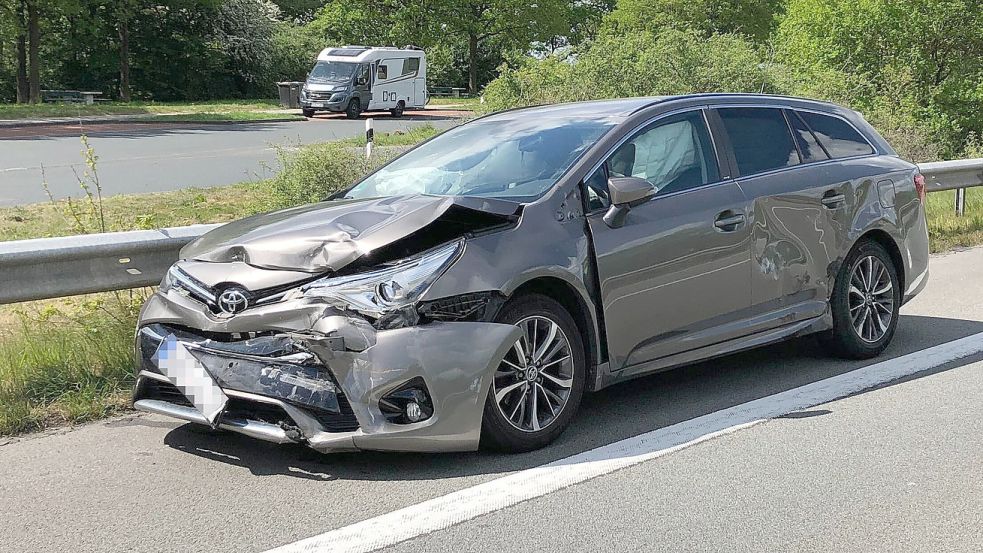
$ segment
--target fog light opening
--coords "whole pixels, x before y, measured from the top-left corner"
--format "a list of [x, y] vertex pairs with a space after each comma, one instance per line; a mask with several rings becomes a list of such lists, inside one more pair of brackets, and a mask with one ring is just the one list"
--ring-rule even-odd
[[379, 408], [388, 421], [395, 424], [409, 424], [424, 421], [431, 418], [434, 412], [433, 404], [424, 380], [420, 377], [415, 377], [387, 394], [379, 401]]

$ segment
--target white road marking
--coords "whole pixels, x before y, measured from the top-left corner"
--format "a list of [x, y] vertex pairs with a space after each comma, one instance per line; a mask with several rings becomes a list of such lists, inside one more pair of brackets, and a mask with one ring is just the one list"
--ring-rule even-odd
[[360, 553], [373, 551], [454, 525], [634, 465], [669, 454], [716, 437], [736, 432], [781, 415], [825, 403], [954, 361], [983, 351], [983, 332], [946, 343], [732, 407], [591, 450], [544, 465], [519, 472], [274, 549], [267, 553], [331, 552]]

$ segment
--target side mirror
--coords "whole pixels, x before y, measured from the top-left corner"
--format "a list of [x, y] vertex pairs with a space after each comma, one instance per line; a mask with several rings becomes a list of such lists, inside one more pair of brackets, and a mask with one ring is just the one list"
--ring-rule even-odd
[[647, 180], [636, 177], [615, 177], [608, 180], [608, 188], [611, 206], [603, 218], [604, 222], [611, 228], [617, 228], [623, 226], [628, 213], [631, 208], [646, 202], [656, 195], [657, 189]]

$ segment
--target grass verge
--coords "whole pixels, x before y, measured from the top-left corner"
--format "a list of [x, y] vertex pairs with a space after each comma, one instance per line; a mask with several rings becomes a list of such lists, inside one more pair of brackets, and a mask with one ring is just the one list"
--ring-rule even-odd
[[0, 119], [40, 119], [56, 117], [72, 117], [114, 115], [126, 115], [205, 114], [261, 113], [280, 108], [279, 104], [272, 100], [225, 100], [220, 101], [168, 103], [142, 102], [121, 103], [117, 102], [101, 102], [91, 105], [56, 103], [50, 104], [0, 104]]
[[455, 106], [461, 109], [473, 109], [480, 105], [480, 98], [464, 98], [442, 97], [436, 98], [432, 96], [429, 100], [428, 105], [433, 106]]
[[[202, 223], [223, 222], [253, 214], [267, 209], [269, 198], [269, 181], [259, 181], [217, 188], [189, 189], [160, 193], [111, 196], [102, 200], [108, 231], [143, 230]], [[0, 209], [0, 240], [13, 240], [82, 234], [87, 229], [95, 227], [94, 214], [88, 211], [81, 213], [71, 210], [67, 199], [50, 203], [34, 204]], [[79, 214], [83, 220], [75, 219]]]
[[22, 304], [2, 314], [0, 330], [0, 435], [9, 435], [38, 430], [50, 426], [90, 421], [127, 410], [129, 390], [133, 382], [132, 359], [132, 335], [138, 310], [146, 291], [129, 291]]
[[983, 187], [967, 188], [965, 214], [957, 217], [954, 207], [955, 191], [929, 193], [926, 209], [929, 224], [930, 242], [931, 251], [935, 253], [947, 251], [957, 247], [967, 247], [983, 244]]

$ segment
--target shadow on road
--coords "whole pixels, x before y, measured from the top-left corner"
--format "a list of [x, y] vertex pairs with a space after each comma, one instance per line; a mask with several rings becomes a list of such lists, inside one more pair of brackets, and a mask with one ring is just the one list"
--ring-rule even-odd
[[[978, 333], [983, 331], [983, 322], [930, 317], [902, 315], [892, 346], [877, 360], [851, 361], [828, 357], [815, 338], [804, 338], [688, 366], [623, 383], [586, 396], [570, 427], [554, 444], [541, 450], [519, 455], [479, 452], [452, 454], [409, 454], [369, 452], [323, 455], [299, 445], [277, 446], [230, 433], [216, 433], [198, 425], [185, 425], [168, 432], [164, 442], [170, 447], [194, 455], [246, 468], [254, 475], [285, 475], [321, 481], [348, 480], [399, 481], [427, 480], [516, 471], [555, 461], [587, 450], [861, 368], [865, 366]], [[978, 355], [914, 375], [902, 381], [920, 378], [983, 358]], [[816, 409], [786, 415], [786, 419], [828, 415], [830, 410]]]

